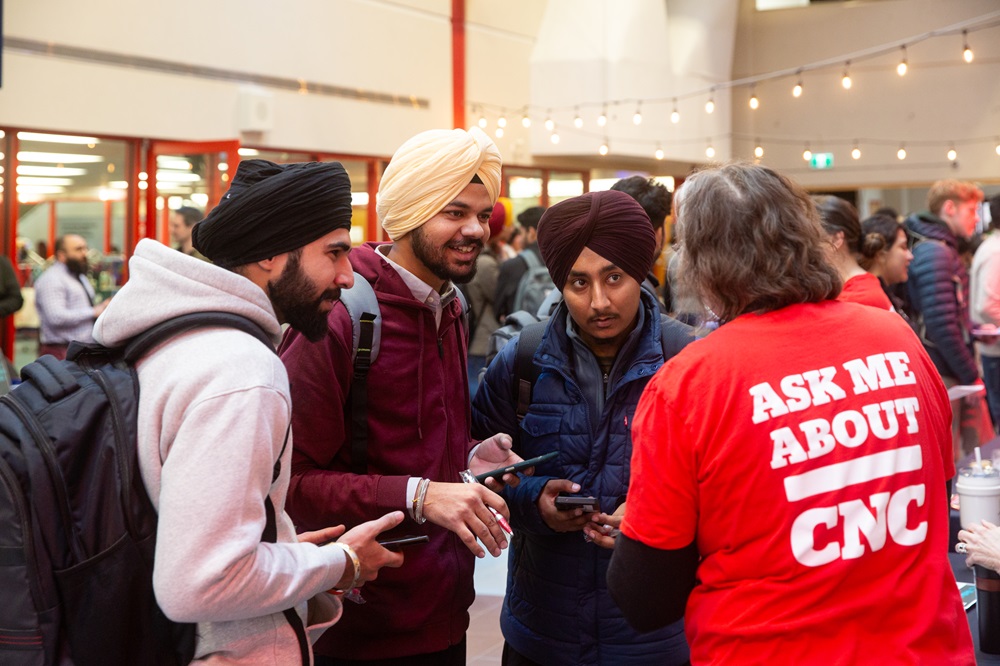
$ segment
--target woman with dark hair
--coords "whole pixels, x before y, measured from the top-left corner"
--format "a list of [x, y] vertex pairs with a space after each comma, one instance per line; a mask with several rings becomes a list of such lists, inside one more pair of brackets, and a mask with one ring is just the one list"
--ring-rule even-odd
[[898, 297], [892, 287], [906, 282], [908, 277], [908, 268], [913, 256], [909, 248], [905, 226], [894, 218], [885, 215], [877, 214], [861, 222], [862, 237], [860, 243], [859, 265], [878, 279], [883, 289], [896, 311], [905, 317], [902, 299]]
[[725, 324], [668, 360], [646, 387], [631, 423], [633, 450], [627, 508], [608, 574], [608, 589], [628, 620], [644, 632], [683, 618], [694, 664], [818, 663], [884, 663], [975, 664], [971, 636], [947, 556], [949, 526], [945, 490], [955, 471], [949, 429], [950, 406], [942, 381], [917, 337], [891, 312], [836, 300], [842, 280], [825, 255], [829, 242], [807, 193], [788, 179], [761, 165], [731, 164], [694, 173], [678, 190], [675, 211], [685, 278]]
[[892, 304], [886, 295], [877, 279], [859, 264], [858, 258], [861, 253], [862, 230], [856, 208], [845, 200], [833, 195], [812, 197], [819, 214], [821, 223], [829, 238], [828, 258], [838, 270], [844, 283], [839, 300], [860, 303], [883, 309], [892, 309]]

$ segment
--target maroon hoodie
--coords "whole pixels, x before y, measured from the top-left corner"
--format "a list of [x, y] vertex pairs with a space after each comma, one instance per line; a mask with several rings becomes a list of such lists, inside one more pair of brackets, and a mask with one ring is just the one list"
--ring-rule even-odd
[[[458, 298], [445, 307], [438, 331], [431, 308], [416, 300], [398, 273], [368, 244], [355, 249], [350, 256], [355, 270], [373, 285], [382, 313], [380, 354], [368, 374], [368, 476], [350, 473], [351, 427], [346, 405], [352, 374], [352, 324], [345, 308], [338, 303], [329, 315], [327, 338], [315, 344], [291, 329], [279, 349], [289, 375], [293, 406], [293, 465], [286, 509], [301, 531], [342, 524], [349, 528], [392, 511], [407, 509], [406, 482], [412, 475], [442, 482], [458, 482], [473, 443], [469, 435], [469, 400], [466, 364], [467, 354]], [[347, 659], [386, 659], [443, 650], [462, 640], [469, 623], [468, 609], [474, 599], [473, 578], [474, 556], [455, 534], [430, 523], [418, 526], [408, 516], [394, 534], [429, 534], [431, 542], [407, 548], [401, 569], [385, 568], [360, 590], [365, 605], [346, 604], [344, 615], [316, 644], [316, 653]]]

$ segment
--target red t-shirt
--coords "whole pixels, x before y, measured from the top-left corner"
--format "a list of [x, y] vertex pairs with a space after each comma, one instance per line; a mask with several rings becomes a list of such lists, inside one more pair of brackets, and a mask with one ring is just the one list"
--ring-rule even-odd
[[863, 273], [850, 278], [844, 283], [843, 288], [837, 299], [844, 302], [858, 303], [886, 310], [893, 310], [892, 304], [882, 287], [878, 277], [869, 273]]
[[765, 315], [743, 315], [690, 346], [660, 370], [647, 387], [634, 417], [632, 471], [623, 534], [659, 549], [679, 549], [695, 541], [702, 558], [684, 618], [693, 664], [975, 664], [971, 636], [947, 557], [948, 519], [946, 480], [953, 476], [949, 403], [942, 382], [916, 336], [896, 314], [854, 304], [828, 301], [788, 307]]

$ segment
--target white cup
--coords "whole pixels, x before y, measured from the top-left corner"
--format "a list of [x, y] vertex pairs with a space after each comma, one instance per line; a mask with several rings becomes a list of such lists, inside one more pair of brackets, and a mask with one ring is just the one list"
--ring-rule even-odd
[[955, 488], [960, 497], [960, 523], [963, 528], [980, 524], [981, 520], [985, 519], [995, 524], [1000, 524], [1000, 470], [992, 467], [987, 473], [976, 467], [968, 467], [960, 470]]

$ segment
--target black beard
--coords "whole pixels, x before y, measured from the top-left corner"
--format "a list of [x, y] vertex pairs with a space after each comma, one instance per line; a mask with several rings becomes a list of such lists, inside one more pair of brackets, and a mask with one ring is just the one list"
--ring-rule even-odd
[[[411, 246], [415, 257], [419, 260], [438, 278], [458, 284], [464, 284], [469, 282], [475, 277], [477, 269], [477, 261], [473, 261], [470, 266], [460, 270], [451, 269], [445, 261], [443, 248], [435, 248], [426, 240], [422, 227], [413, 230]], [[483, 246], [481, 239], [463, 239], [460, 244], [468, 244], [475, 245], [480, 253]]]
[[317, 288], [301, 269], [298, 256], [292, 254], [282, 275], [276, 280], [268, 282], [270, 300], [276, 312], [293, 328], [299, 331], [311, 342], [320, 342], [327, 334], [327, 313], [319, 308], [325, 299], [340, 300], [340, 289], [336, 288], [325, 290], [319, 297], [311, 298], [307, 297]]
[[79, 276], [88, 274], [89, 266], [87, 260], [83, 259], [80, 260], [67, 258], [64, 263], [70, 271], [75, 275]]

